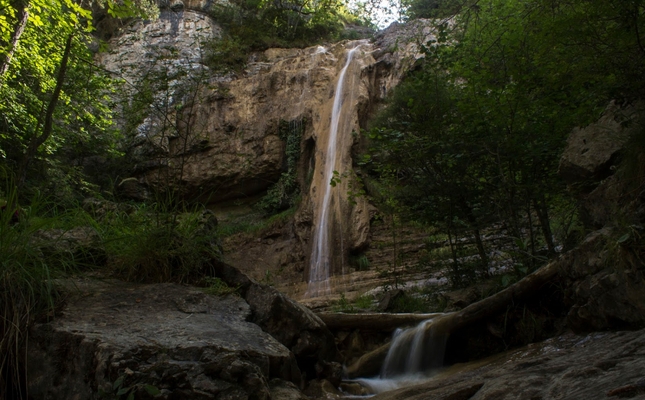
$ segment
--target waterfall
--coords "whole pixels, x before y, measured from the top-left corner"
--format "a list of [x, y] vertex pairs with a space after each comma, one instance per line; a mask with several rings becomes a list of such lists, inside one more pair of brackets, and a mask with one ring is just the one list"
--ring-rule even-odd
[[336, 164], [337, 156], [337, 140], [343, 105], [343, 95], [346, 73], [356, 52], [361, 47], [362, 43], [348, 51], [346, 61], [339, 75], [335, 90], [326, 153], [324, 160], [324, 169], [321, 188], [323, 192], [322, 201], [314, 227], [312, 252], [310, 260], [308, 287], [305, 297], [315, 297], [331, 293], [330, 277], [332, 257], [330, 253], [330, 221], [329, 212], [331, 200], [332, 188], [330, 184]]
[[434, 320], [427, 320], [420, 323], [415, 327], [407, 329], [398, 329], [394, 332], [390, 347], [381, 370], [380, 376], [375, 378], [361, 378], [354, 381], [370, 389], [372, 393], [380, 393], [418, 384], [427, 380], [434, 372], [443, 366], [443, 361], [448, 334], [445, 324], [438, 323], [442, 317], [438, 317]]
[[443, 361], [447, 334], [433, 325], [433, 320], [427, 320], [422, 322], [415, 327], [404, 330], [397, 330], [393, 336], [389, 350], [381, 370], [380, 376], [382, 379], [391, 378], [404, 375], [412, 375], [419, 374], [439, 368], [443, 366]]

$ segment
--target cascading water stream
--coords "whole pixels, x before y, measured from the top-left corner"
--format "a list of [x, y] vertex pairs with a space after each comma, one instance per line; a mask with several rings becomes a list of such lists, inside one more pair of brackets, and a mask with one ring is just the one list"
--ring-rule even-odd
[[433, 325], [433, 320], [426, 320], [414, 327], [395, 333], [392, 340], [391, 345], [381, 370], [380, 378], [390, 378], [402, 375], [411, 375], [418, 374], [439, 368], [443, 365], [443, 361], [445, 346], [447, 335], [437, 329]]
[[357, 46], [348, 51], [346, 62], [340, 73], [334, 93], [334, 98], [324, 166], [323, 178], [322, 182], [323, 198], [314, 229], [312, 252], [310, 262], [310, 267], [308, 287], [305, 297], [314, 297], [331, 294], [330, 276], [331, 268], [330, 241], [329, 212], [332, 188], [330, 184], [335, 168], [337, 156], [336, 145], [341, 117], [343, 101], [343, 92], [346, 73], [353, 59], [354, 55], [361, 45]]
[[356, 381], [371, 389], [374, 393], [378, 393], [395, 389], [406, 385], [420, 382], [428, 378], [428, 375], [442, 367], [448, 333], [440, 324], [433, 324], [433, 320], [427, 320], [422, 322], [415, 327], [403, 330], [399, 329], [394, 333], [388, 353], [382, 366], [380, 376], [373, 379], [360, 379]]

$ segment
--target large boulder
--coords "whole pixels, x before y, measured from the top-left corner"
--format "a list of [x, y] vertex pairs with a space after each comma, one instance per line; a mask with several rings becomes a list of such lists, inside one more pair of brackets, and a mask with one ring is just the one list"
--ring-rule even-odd
[[315, 370], [317, 362], [338, 362], [339, 356], [334, 337], [322, 320], [310, 310], [270, 287], [257, 283], [235, 268], [222, 262], [215, 262], [215, 274], [230, 286], [239, 288], [239, 291], [249, 304], [251, 312], [249, 319], [275, 338], [282, 344], [291, 350], [297, 359], [299, 367], [306, 373], [308, 378], [312, 378], [317, 375]]
[[278, 383], [282, 381], [301, 385], [301, 377], [294, 355], [273, 337], [248, 320], [252, 310], [242, 297], [234, 295], [222, 297], [208, 295], [197, 289], [173, 284], [134, 285], [118, 282], [76, 281], [73, 285], [81, 291], [69, 301], [61, 316], [48, 323], [36, 324], [30, 337], [28, 360], [29, 394], [32, 399], [99, 399], [99, 393], [116, 395], [119, 390], [134, 394], [135, 398], [150, 398], [149, 393], [159, 392], [158, 399], [269, 399], [275, 386], [295, 387]]
[[271, 333], [277, 340], [291, 350], [295, 356], [301, 368], [306, 371], [311, 379], [314, 366], [319, 360], [328, 361], [336, 361], [339, 357], [333, 336], [324, 323], [315, 314], [305, 307], [290, 299], [273, 288], [265, 287], [256, 284], [250, 287], [246, 297], [252, 311], [251, 320], [267, 332]]
[[626, 106], [622, 107], [612, 102], [599, 120], [585, 127], [575, 128], [569, 136], [565, 150], [561, 158], [558, 172], [563, 179], [571, 184], [584, 185], [592, 189], [600, 181], [613, 173], [612, 167], [616, 165], [619, 155], [630, 136], [639, 127], [635, 122], [643, 108], [641, 104]]
[[625, 256], [619, 253], [626, 250], [616, 243], [615, 229], [604, 228], [589, 235], [575, 250], [571, 262], [560, 272], [566, 283], [565, 295], [570, 307], [567, 317], [567, 325], [577, 331], [586, 331], [625, 328], [634, 328], [645, 327], [645, 269], [641, 262], [630, 265], [622, 262]]

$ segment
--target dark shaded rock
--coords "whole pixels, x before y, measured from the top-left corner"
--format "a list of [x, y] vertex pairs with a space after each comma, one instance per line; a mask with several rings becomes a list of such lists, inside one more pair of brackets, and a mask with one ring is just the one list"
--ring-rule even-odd
[[341, 364], [337, 362], [332, 362], [320, 361], [315, 364], [316, 376], [319, 379], [325, 379], [331, 382], [335, 387], [339, 386], [342, 379], [343, 372], [343, 368]]
[[620, 256], [610, 249], [617, 249], [612, 229], [605, 228], [590, 235], [575, 251], [575, 256], [561, 273], [566, 280], [566, 296], [571, 306], [567, 316], [567, 325], [577, 331], [584, 331], [623, 328], [637, 328], [645, 326], [645, 278], [642, 264], [639, 266], [620, 265]]
[[567, 146], [561, 158], [558, 171], [559, 175], [569, 183], [579, 184], [583, 182], [589, 182], [593, 186], [593, 182], [597, 182], [612, 174], [611, 167], [616, 163], [618, 155], [637, 124], [632, 123], [637, 116], [640, 106], [633, 106], [621, 107], [612, 103], [599, 120], [583, 128], [575, 128], [567, 140]]
[[78, 226], [68, 230], [60, 229], [50, 229], [38, 231], [34, 236], [34, 239], [41, 252], [46, 256], [54, 258], [62, 257], [64, 259], [69, 258], [73, 259], [76, 265], [104, 265], [107, 259], [107, 255], [96, 230], [88, 226]]
[[319, 360], [328, 361], [336, 361], [339, 357], [334, 338], [323, 322], [311, 311], [272, 288], [253, 283], [249, 287], [245, 297], [250, 306], [252, 314], [250, 320], [272, 335], [281, 343], [291, 350], [295, 356], [301, 369], [306, 372], [308, 376], [315, 376], [315, 365]]
[[83, 210], [87, 212], [95, 218], [99, 219], [114, 213], [119, 213], [130, 214], [136, 210], [136, 207], [127, 203], [118, 203], [95, 198], [85, 198], [82, 204]]
[[315, 399], [339, 399], [343, 397], [342, 393], [330, 382], [326, 380], [322, 379], [316, 379], [309, 382], [307, 387], [304, 392], [308, 396]]
[[379, 302], [377, 307], [377, 311], [382, 312], [391, 311], [394, 309], [396, 301], [403, 298], [406, 295], [404, 291], [400, 289], [394, 289], [386, 292]]
[[119, 197], [127, 200], [144, 201], [149, 199], [151, 195], [146, 185], [142, 184], [138, 179], [134, 178], [128, 178], [123, 180], [117, 185], [115, 189], [116, 193]]
[[350, 365], [359, 357], [365, 353], [365, 343], [362, 336], [358, 330], [355, 330], [344, 338], [341, 343], [343, 350], [344, 359], [346, 364]]
[[272, 378], [300, 383], [300, 372], [292, 353], [277, 341], [254, 324], [246, 321], [250, 314], [250, 307], [242, 298], [232, 295], [221, 297], [207, 295], [197, 290], [172, 284], [137, 285], [120, 283], [110, 284], [79, 280], [75, 284], [83, 294], [70, 300], [61, 317], [51, 322], [36, 325], [30, 337], [28, 364], [30, 397], [36, 399], [93, 399], [99, 391], [112, 394], [114, 382], [121, 378], [123, 388], [130, 388], [137, 398], [146, 398], [146, 385], [151, 385], [161, 391], [160, 399], [269, 399], [271, 391], [268, 381]]
[[302, 393], [293, 383], [277, 379], [270, 380], [271, 395], [271, 399], [280, 400], [308, 400], [309, 398]]
[[315, 364], [319, 361], [337, 361], [339, 356], [334, 337], [322, 320], [310, 310], [270, 287], [259, 284], [234, 267], [214, 259], [213, 266], [215, 274], [230, 286], [239, 288], [238, 290], [250, 305], [251, 315], [248, 320], [259, 326], [293, 352], [301, 369], [310, 377], [315, 376]]

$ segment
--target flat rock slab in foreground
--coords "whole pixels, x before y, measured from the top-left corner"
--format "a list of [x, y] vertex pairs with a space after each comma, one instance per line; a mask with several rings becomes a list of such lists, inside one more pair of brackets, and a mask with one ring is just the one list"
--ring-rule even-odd
[[645, 399], [645, 330], [635, 331], [593, 333], [585, 336], [568, 334], [493, 357], [486, 362], [459, 367], [455, 366], [428, 382], [374, 396], [373, 400], [386, 400], [402, 399], [411, 400], [432, 399], [471, 400], [486, 399], [557, 399], [578, 400], [632, 398]]
[[124, 378], [121, 387], [136, 391], [135, 398], [152, 398], [145, 389], [148, 384], [160, 390], [162, 399], [269, 399], [271, 386], [294, 387], [286, 382], [268, 384], [272, 378], [300, 383], [300, 373], [293, 354], [285, 347], [255, 324], [246, 321], [251, 309], [242, 297], [231, 295], [220, 297], [208, 295], [196, 289], [173, 284], [158, 284], [140, 285], [86, 281], [77, 283], [82, 294], [73, 298], [60, 317], [49, 323], [36, 326], [30, 338], [28, 375], [30, 399], [99, 399], [99, 391], [116, 394], [112, 384], [120, 378]]

